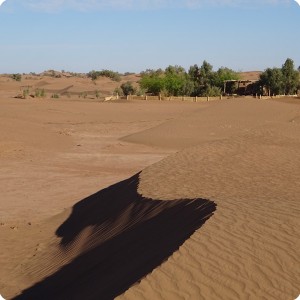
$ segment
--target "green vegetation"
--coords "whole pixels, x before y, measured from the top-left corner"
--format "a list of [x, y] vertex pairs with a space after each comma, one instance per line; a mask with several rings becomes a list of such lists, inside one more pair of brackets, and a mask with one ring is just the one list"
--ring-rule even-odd
[[96, 71], [94, 70], [92, 71], [90, 71], [87, 75], [87, 77], [92, 78], [90, 79], [95, 80], [99, 78], [100, 76], [107, 77], [113, 80], [113, 81], [117, 81], [117, 82], [121, 81], [121, 77], [119, 73], [109, 70]]
[[160, 69], [156, 70], [147, 70], [141, 73], [142, 77], [140, 81], [140, 85], [146, 92], [154, 95], [177, 96], [220, 96], [224, 84], [224, 80], [236, 80], [239, 78], [237, 73], [228, 68], [221, 68], [215, 72], [212, 66], [208, 62], [204, 61], [200, 68], [197, 64], [190, 67], [187, 73], [183, 67], [175, 65], [167, 67], [164, 72]]
[[[288, 95], [295, 94], [300, 87], [300, 80], [299, 71], [295, 69], [293, 59], [288, 58], [282, 66], [282, 68], [268, 68], [260, 75], [260, 79], [258, 83], [259, 88], [261, 89], [265, 88], [268, 94], [271, 95], [287, 94]], [[260, 90], [260, 93], [263, 93], [263, 90]]]
[[100, 97], [100, 91], [98, 90], [96, 90], [95, 93], [96, 98], [99, 99]]
[[12, 79], [17, 81], [21, 81], [22, 77], [22, 75], [18, 73], [16, 74], [12, 74], [11, 77]]
[[25, 99], [29, 96], [30, 90], [29, 92], [29, 88], [25, 89], [22, 91], [23, 98]]
[[35, 97], [40, 98], [46, 97], [45, 96], [45, 90], [43, 89], [36, 89], [35, 92]]
[[60, 97], [59, 94], [55, 93], [51, 95], [51, 98], [56, 99], [58, 99]]
[[115, 96], [119, 95], [117, 96], [124, 96], [123, 91], [120, 87], [118, 87], [114, 89], [113, 95]]
[[128, 96], [126, 95], [131, 95], [136, 93], [136, 89], [133, 86], [131, 82], [127, 81], [127, 82], [122, 84], [121, 87], [120, 87], [123, 93], [123, 95]]
[[87, 98], [88, 94], [86, 91], [81, 93], [80, 93], [78, 97], [81, 98], [81, 97], [85, 99]]

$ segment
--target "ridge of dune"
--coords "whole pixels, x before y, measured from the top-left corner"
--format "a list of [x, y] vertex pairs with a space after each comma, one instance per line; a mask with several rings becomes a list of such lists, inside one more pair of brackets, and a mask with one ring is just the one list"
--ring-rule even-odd
[[21, 271], [33, 285], [12, 299], [112, 299], [126, 290], [163, 262], [184, 243], [194, 231], [200, 228], [216, 209], [213, 202], [202, 199], [182, 199], [174, 201], [163, 201], [144, 198], [137, 193], [139, 174], [136, 175], [124, 181], [103, 190], [79, 202], [74, 206], [70, 215], [56, 231], [56, 235], [61, 238], [59, 245], [54, 241], [46, 246], [46, 250], [38, 253], [22, 266]]
[[168, 262], [150, 274], [138, 285], [132, 288], [117, 299], [281, 299], [295, 299], [299, 293], [300, 267], [299, 257], [300, 237], [299, 231], [300, 159], [300, 136], [296, 141], [281, 137], [269, 136], [266, 132], [262, 132], [210, 143], [184, 150], [161, 161], [145, 169], [140, 176], [139, 192], [146, 197], [157, 197], [164, 199], [198, 196], [213, 200], [218, 206], [214, 215], [201, 230], [195, 232], [191, 237]]
[[[300, 164], [300, 130], [298, 122], [299, 108], [285, 103], [255, 102], [226, 103], [198, 112], [193, 113], [192, 118], [171, 121], [125, 138], [138, 143], [176, 147], [187, 140], [188, 135], [195, 137], [189, 147], [160, 161], [142, 171], [140, 177], [139, 193], [146, 197], [156, 197], [164, 200], [197, 197], [213, 200], [218, 205], [214, 215], [201, 230], [196, 231], [169, 260], [146, 277], [140, 284], [133, 287], [117, 299], [275, 299], [295, 299], [299, 293], [300, 271], [300, 263], [298, 257], [300, 242], [299, 226]], [[170, 129], [175, 123], [176, 129], [169, 140]], [[183, 128], [196, 130], [187, 133]], [[210, 131], [214, 133], [212, 138], [207, 136]], [[177, 133], [178, 141], [174, 140]]]

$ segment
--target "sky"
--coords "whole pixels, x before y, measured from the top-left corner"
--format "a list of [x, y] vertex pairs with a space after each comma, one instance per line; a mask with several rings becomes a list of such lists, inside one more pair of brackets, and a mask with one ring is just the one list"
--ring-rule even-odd
[[147, 69], [165, 68], [170, 65], [181, 65], [186, 69], [195, 64], [201, 65], [204, 60], [212, 64], [215, 70], [221, 67], [228, 67], [236, 71], [247, 71], [264, 70], [269, 67], [281, 67], [287, 58], [293, 59], [296, 67], [300, 66], [300, 5], [293, 0], [211, 0], [84, 0], [6, 0], [0, 7], [0, 73], [19, 73], [40, 72], [51, 69], [75, 72], [88, 72], [92, 70], [108, 69], [120, 72], [140, 72]]

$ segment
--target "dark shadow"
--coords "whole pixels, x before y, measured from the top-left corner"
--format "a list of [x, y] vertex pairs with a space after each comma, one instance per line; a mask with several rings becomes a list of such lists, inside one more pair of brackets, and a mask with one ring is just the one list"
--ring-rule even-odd
[[21, 295], [15, 297], [14, 300], [25, 299], [64, 299], [72, 300], [79, 299], [112, 299], [126, 291], [129, 287], [138, 282], [145, 276], [169, 258], [196, 230], [200, 228], [216, 209], [215, 203], [211, 201], [202, 199], [188, 199], [165, 201], [145, 198], [138, 194], [137, 190], [139, 181], [139, 173], [135, 176], [102, 190], [75, 204], [69, 218], [57, 229], [56, 234], [62, 238], [61, 243], [62, 251], [71, 246], [75, 240], [83, 237], [78, 234], [88, 226], [92, 228], [90, 233], [83, 238], [87, 249], [69, 263], [53, 274], [29, 288], [23, 291]]

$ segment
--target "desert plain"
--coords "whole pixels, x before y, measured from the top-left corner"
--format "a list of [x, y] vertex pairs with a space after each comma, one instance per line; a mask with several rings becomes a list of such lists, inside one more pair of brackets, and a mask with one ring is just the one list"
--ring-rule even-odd
[[[0, 294], [6, 299], [259, 299], [295, 299], [300, 293], [300, 218], [300, 98], [288, 98], [263, 100], [251, 98], [226, 99], [208, 102], [160, 101], [100, 101], [94, 97], [79, 98], [84, 81], [72, 83], [70, 78], [55, 81], [50, 78], [29, 79], [26, 84], [46, 87], [52, 93], [72, 86], [74, 91], [68, 97], [15, 99], [25, 82], [17, 83], [4, 77], [0, 81], [0, 246]], [[116, 84], [108, 81], [95, 83], [106, 87], [101, 93], [109, 92]]]

